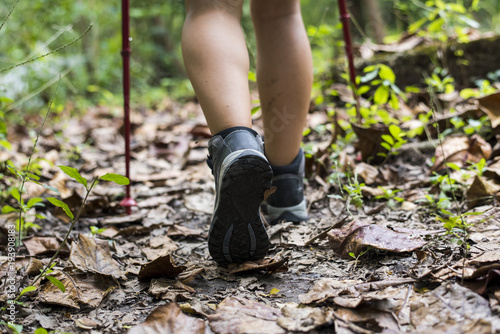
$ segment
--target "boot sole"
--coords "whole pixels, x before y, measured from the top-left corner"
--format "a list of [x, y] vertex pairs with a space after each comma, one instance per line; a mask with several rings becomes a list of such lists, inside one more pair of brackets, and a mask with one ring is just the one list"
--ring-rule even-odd
[[249, 260], [263, 259], [269, 249], [270, 243], [268, 235], [260, 217], [259, 208], [264, 196], [265, 191], [271, 187], [272, 169], [264, 155], [259, 152], [251, 150], [241, 150], [230, 154], [224, 161], [221, 171], [222, 176], [219, 181], [218, 192], [214, 213], [209, 233], [208, 242], [209, 251], [213, 259], [219, 264], [240, 263]]

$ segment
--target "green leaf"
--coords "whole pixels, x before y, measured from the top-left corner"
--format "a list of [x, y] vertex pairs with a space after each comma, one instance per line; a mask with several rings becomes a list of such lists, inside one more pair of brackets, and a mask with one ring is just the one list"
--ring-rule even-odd
[[392, 136], [384, 134], [384, 135], [381, 136], [381, 138], [391, 145], [394, 145], [394, 140]]
[[389, 127], [389, 131], [393, 137], [397, 139], [401, 137], [401, 134], [402, 132], [400, 127], [394, 124], [391, 124]]
[[389, 89], [385, 86], [379, 86], [375, 92], [374, 97], [374, 102], [379, 105], [381, 105], [387, 103], [389, 96]]
[[36, 181], [40, 180], [40, 177], [34, 174], [27, 172], [26, 175], [28, 177], [31, 179], [36, 180]]
[[356, 257], [354, 253], [353, 252], [349, 252], [349, 256], [350, 256], [355, 259]]
[[257, 79], [256, 76], [255, 72], [251, 71], [249, 71], [248, 76], [248, 80], [252, 82], [256, 82]]
[[117, 174], [109, 173], [104, 175], [99, 179], [106, 181], [110, 181], [116, 183], [120, 185], [127, 185], [131, 182], [130, 181], [127, 177]]
[[81, 176], [77, 169], [72, 167], [66, 166], [61, 166], [63, 165], [59, 166], [58, 166], [61, 170], [69, 176], [74, 179], [81, 184], [85, 186], [86, 189], [87, 187], [87, 180]]
[[45, 275], [46, 278], [55, 285], [63, 292], [65, 292], [65, 287], [63, 283], [59, 280], [52, 276]]
[[27, 206], [29, 208], [30, 208], [43, 201], [43, 199], [38, 197], [34, 197], [36, 198], [32, 198], [28, 201]]
[[12, 212], [19, 212], [19, 210], [14, 208], [13, 207], [9, 205], [6, 205], [2, 208], [1, 212], [2, 214], [6, 214]]
[[254, 115], [257, 111], [261, 109], [261, 108], [260, 104], [259, 106], [256, 106], [251, 109], [251, 114]]
[[[379, 70], [378, 69], [370, 71], [366, 71], [366, 67], [365, 69], [365, 72], [368, 72], [368, 73], [360, 78], [360, 81], [363, 83], [368, 82], [372, 80], [376, 77], [379, 72]], [[372, 67], [374, 66], [369, 66]]]
[[457, 165], [458, 164], [453, 163], [446, 163], [446, 166], [450, 167], [452, 169], [458, 171], [462, 169]]
[[389, 82], [393, 84], [395, 81], [396, 77], [393, 71], [389, 66], [385, 65], [380, 65], [380, 69], [379, 74], [380, 78], [384, 80], [388, 80]]
[[427, 18], [423, 18], [411, 24], [408, 28], [408, 32], [411, 34], [415, 33], [418, 29], [419, 30], [422, 25], [427, 22]]
[[34, 286], [29, 286], [25, 288], [21, 291], [21, 292], [19, 296], [20, 297], [24, 294], [31, 291], [35, 291], [37, 288]]
[[36, 329], [34, 333], [35, 334], [48, 334], [48, 331], [45, 329], [41, 327], [37, 329]]
[[21, 334], [23, 330], [23, 326], [21, 325], [16, 324], [9, 322], [8, 322], [7, 326], [11, 329], [15, 331], [16, 333]]
[[357, 92], [359, 96], [360, 95], [364, 94], [370, 90], [370, 87], [365, 85], [360, 87], [359, 88]]
[[6, 140], [0, 140], [0, 146], [2, 146], [6, 149], [8, 150], [12, 150], [12, 145]]
[[11, 192], [12, 197], [15, 199], [16, 199], [17, 202], [21, 202], [21, 197], [18, 189], [17, 188], [13, 188]]
[[74, 216], [69, 208], [67, 204], [60, 200], [53, 197], [49, 197], [51, 198], [47, 198], [47, 200], [57, 207], [61, 207], [65, 212], [71, 219], [74, 219]]
[[468, 99], [472, 97], [478, 97], [480, 96], [480, 92], [475, 89], [469, 88], [465, 88], [460, 91], [460, 97], [462, 97], [464, 99]]
[[389, 151], [392, 149], [392, 146], [385, 142], [382, 142], [380, 145], [384, 148]]

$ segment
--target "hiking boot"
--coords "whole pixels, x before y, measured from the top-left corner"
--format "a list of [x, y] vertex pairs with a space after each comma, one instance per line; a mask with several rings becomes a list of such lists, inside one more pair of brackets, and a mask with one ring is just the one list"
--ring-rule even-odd
[[264, 209], [267, 213], [270, 224], [275, 224], [282, 220], [293, 222], [299, 222], [308, 220], [307, 211], [307, 206], [304, 194], [303, 180], [305, 176], [305, 161], [302, 149], [300, 149], [299, 154], [291, 164], [287, 166], [273, 166], [274, 176], [271, 184], [277, 188], [275, 192], [269, 196], [264, 204]]
[[213, 215], [208, 238], [208, 248], [213, 259], [220, 264], [239, 263], [249, 260], [261, 259], [265, 256], [270, 246], [269, 238], [260, 217], [259, 209], [264, 196], [265, 191], [271, 187], [272, 173], [271, 167], [263, 152], [263, 143], [261, 137], [251, 129], [239, 129], [231, 132], [224, 137], [217, 135], [211, 138], [208, 145], [209, 157], [207, 161], [215, 178], [216, 190], [216, 197]]

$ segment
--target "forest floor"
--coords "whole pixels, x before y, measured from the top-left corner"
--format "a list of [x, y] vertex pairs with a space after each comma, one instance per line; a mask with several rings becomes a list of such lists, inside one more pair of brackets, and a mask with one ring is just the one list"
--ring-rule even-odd
[[[133, 130], [131, 174], [132, 194], [138, 205], [128, 217], [119, 203], [124, 195], [124, 187], [102, 181], [93, 190], [70, 237], [69, 246], [63, 248], [51, 275], [61, 281], [66, 288], [64, 293], [46, 278], [35, 283], [37, 290], [24, 294], [15, 319], [29, 334], [39, 327], [60, 332], [77, 333], [300, 333], [500, 333], [500, 212], [493, 194], [499, 190], [500, 167], [484, 147], [486, 141], [468, 136], [454, 136], [447, 158], [459, 156], [453, 163], [463, 163], [454, 177], [461, 186], [456, 204], [451, 196], [440, 202], [437, 196], [445, 183], [431, 180], [432, 170], [439, 162], [438, 150], [424, 145], [404, 146], [398, 155], [377, 166], [361, 162], [360, 151], [350, 144], [338, 145], [337, 152], [326, 151], [332, 141], [331, 121], [324, 109], [309, 113], [308, 126], [313, 130], [305, 139], [306, 151], [312, 155], [308, 160], [306, 190], [310, 219], [300, 224], [284, 222], [268, 227], [273, 246], [265, 260], [223, 268], [209, 258], [206, 242], [215, 193], [213, 178], [205, 162], [209, 135], [199, 107], [194, 101], [181, 104], [167, 100], [154, 110], [134, 110], [132, 117]], [[42, 182], [58, 188], [61, 197], [75, 213], [85, 197], [85, 188], [58, 169], [59, 164], [74, 167], [88, 180], [109, 173], [124, 173], [124, 163], [121, 109], [94, 108], [81, 118], [46, 126], [39, 140], [34, 160], [39, 168]], [[16, 288], [29, 286], [43, 264], [47, 263], [69, 228], [69, 220], [63, 211], [46, 202], [46, 207], [35, 207], [26, 214], [26, 221], [40, 225], [39, 230], [29, 229], [16, 261]], [[25, 165], [34, 144], [27, 130], [20, 127], [11, 133], [12, 151], [1, 151], [1, 162], [10, 159], [17, 166]], [[0, 214], [1, 260], [0, 277], [7, 276], [7, 225], [15, 221], [17, 213]], [[53, 192], [28, 181], [25, 198], [54, 196]], [[463, 166], [475, 154], [486, 158], [488, 165], [480, 173]], [[445, 222], [435, 219], [439, 206], [445, 207], [445, 200], [451, 211]], [[345, 178], [346, 166], [350, 166], [359, 179]], [[13, 180], [3, 179], [4, 186], [19, 186]], [[446, 222], [454, 225], [455, 235], [448, 233]], [[47, 219], [34, 218], [35, 209]], [[447, 142], [437, 143], [443, 153]], [[330, 177], [336, 171], [340, 177]], [[262, 130], [257, 119], [256, 128]]]

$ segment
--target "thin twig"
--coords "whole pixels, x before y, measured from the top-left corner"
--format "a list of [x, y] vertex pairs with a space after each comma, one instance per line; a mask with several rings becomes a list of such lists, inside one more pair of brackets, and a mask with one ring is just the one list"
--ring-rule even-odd
[[58, 52], [63, 49], [75, 43], [84, 37], [92, 27], [92, 23], [79, 37], [72, 41], [59, 47], [54, 50], [40, 56], [32, 58], [28, 60], [6, 68], [0, 70], [0, 73], [2, 73], [10, 70], [24, 65], [32, 62]]
[[12, 13], [15, 8], [20, 1], [21, 0], [17, 0], [14, 4], [9, 12], [0, 26], [0, 30], [2, 29], [6, 22], [8, 20]]
[[344, 223], [349, 217], [350, 216], [345, 216], [342, 220], [333, 225], [307, 241], [304, 245], [306, 247], [310, 246], [314, 241], [318, 239], [322, 239], [326, 237], [329, 231], [330, 231], [333, 229], [341, 227]]

